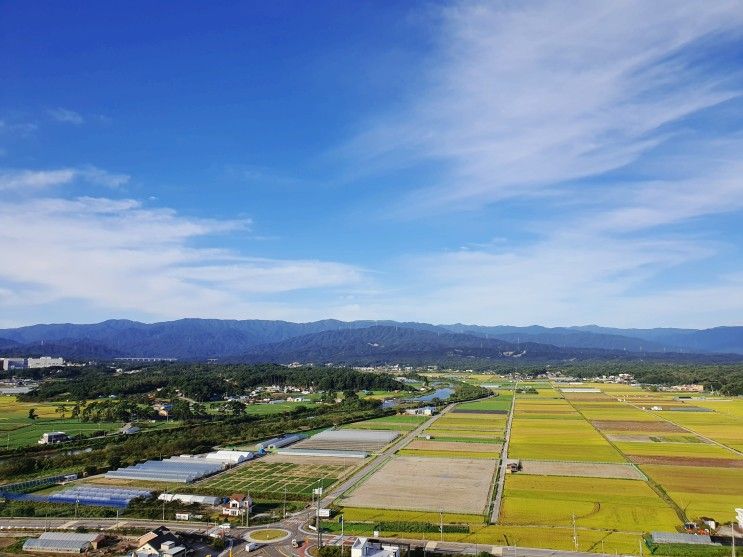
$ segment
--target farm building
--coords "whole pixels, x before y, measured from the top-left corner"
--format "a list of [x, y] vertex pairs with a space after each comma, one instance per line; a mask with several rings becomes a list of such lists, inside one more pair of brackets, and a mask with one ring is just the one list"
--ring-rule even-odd
[[175, 494], [163, 493], [158, 496], [158, 500], [169, 502], [176, 501], [185, 504], [195, 504], [213, 506], [219, 505], [222, 501], [221, 497], [210, 496], [190, 494]]
[[168, 528], [162, 526], [138, 538], [137, 549], [131, 555], [131, 557], [180, 557], [186, 554], [187, 549], [182, 543], [179, 537], [172, 533]]
[[426, 406], [419, 408], [407, 409], [405, 414], [424, 416], [432, 416], [436, 413], [436, 408], [432, 406]]
[[140, 428], [130, 423], [127, 423], [121, 428], [120, 433], [124, 435], [132, 435], [140, 432]]
[[48, 432], [43, 434], [41, 438], [38, 442], [38, 444], [52, 444], [67, 441], [69, 438], [65, 432], [58, 431], [56, 432]]
[[369, 453], [362, 451], [338, 450], [310, 449], [295, 448], [287, 448], [277, 450], [277, 454], [281, 455], [290, 456], [323, 457], [346, 458], [358, 458], [362, 459], [367, 457]]
[[302, 434], [292, 434], [284, 436], [273, 438], [257, 444], [256, 447], [259, 450], [271, 450], [287, 446], [300, 441], [306, 438], [306, 436]]
[[178, 483], [188, 483], [223, 470], [225, 466], [223, 462], [212, 460], [183, 457], [173, 457], [163, 460], [151, 460], [131, 466], [107, 472], [104, 477], [112, 479], [128, 479]]
[[208, 460], [219, 461], [228, 465], [234, 465], [252, 459], [255, 455], [251, 452], [247, 451], [225, 450], [220, 450], [206, 454], [204, 458]]
[[684, 544], [707, 545], [713, 545], [710, 535], [683, 534], [679, 533], [657, 532], [653, 532], [651, 535], [652, 541], [657, 544]]
[[400, 546], [381, 542], [377, 540], [360, 537], [358, 537], [351, 547], [351, 557], [399, 557], [401, 553]]
[[99, 544], [105, 537], [99, 533], [45, 532], [38, 538], [29, 538], [23, 545], [23, 551], [47, 553], [82, 553], [90, 549], [97, 549]]
[[379, 430], [372, 430], [330, 429], [322, 432], [298, 444], [295, 448], [300, 449], [327, 450], [356, 451], [373, 452], [381, 449], [398, 437], [399, 433], [395, 431]]
[[560, 388], [560, 391], [564, 393], [599, 393], [602, 391], [598, 388], [584, 387], [567, 387], [563, 388]]

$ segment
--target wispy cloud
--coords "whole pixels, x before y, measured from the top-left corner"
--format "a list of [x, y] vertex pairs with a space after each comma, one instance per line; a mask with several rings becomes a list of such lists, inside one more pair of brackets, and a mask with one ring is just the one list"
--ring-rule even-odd
[[370, 165], [394, 166], [433, 160], [444, 165], [441, 180], [412, 195], [422, 211], [472, 207], [502, 199], [540, 193], [567, 181], [593, 176], [624, 166], [665, 141], [671, 132], [668, 126], [696, 112], [736, 97], [742, 92], [732, 84], [729, 74], [707, 73], [682, 53], [689, 48], [703, 48], [710, 34], [724, 41], [727, 33], [740, 30], [743, 14], [737, 1], [692, 3], [631, 1], [607, 3], [583, 2], [486, 3], [464, 2], [444, 9], [440, 18], [439, 52], [433, 55], [428, 78], [410, 93], [411, 103], [402, 112], [380, 120], [354, 140], [350, 151]]
[[[440, 322], [455, 319], [477, 323], [564, 324], [589, 321], [628, 325], [667, 324], [708, 325], [739, 322], [743, 303], [723, 301], [743, 298], [742, 274], [711, 271], [698, 283], [688, 269], [732, 249], [723, 239], [712, 240], [696, 232], [693, 224], [682, 230], [669, 228], [743, 210], [743, 138], [734, 131], [725, 133], [690, 120], [728, 103], [741, 103], [741, 67], [710, 63], [703, 53], [712, 47], [721, 58], [743, 33], [743, 14], [737, 1], [679, 3], [626, 1], [610, 3], [574, 2], [487, 3], [463, 1], [440, 10], [436, 51], [430, 55], [423, 78], [411, 81], [410, 100], [400, 112], [379, 117], [345, 149], [355, 162], [362, 161], [372, 172], [436, 163], [433, 181], [402, 195], [400, 214], [424, 217], [477, 208], [485, 220], [488, 206], [516, 199], [526, 200], [511, 217], [515, 228], [506, 240], [465, 250], [409, 254], [410, 268], [387, 295], [366, 300], [376, 313]], [[652, 281], [679, 268], [686, 283], [659, 291]]]
[[48, 110], [48, 113], [51, 118], [58, 122], [76, 125], [80, 125], [84, 123], [85, 119], [80, 113], [69, 109], [59, 107]]
[[112, 173], [93, 166], [86, 166], [77, 168], [65, 168], [49, 170], [7, 169], [0, 169], [0, 191], [16, 191], [27, 192], [69, 184], [79, 179], [91, 184], [113, 188], [121, 186], [127, 183], [130, 177], [126, 174]]

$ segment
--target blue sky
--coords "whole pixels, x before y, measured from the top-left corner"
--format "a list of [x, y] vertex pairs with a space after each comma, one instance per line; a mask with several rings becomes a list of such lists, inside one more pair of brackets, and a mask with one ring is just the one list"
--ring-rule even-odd
[[743, 4], [724, 0], [697, 2], [273, 2], [269, 3], [1, 2], [0, 12], [0, 326], [62, 321], [85, 322], [121, 317], [151, 321], [189, 316], [305, 320], [325, 318], [416, 320], [449, 323], [706, 327], [742, 323], [743, 287]]

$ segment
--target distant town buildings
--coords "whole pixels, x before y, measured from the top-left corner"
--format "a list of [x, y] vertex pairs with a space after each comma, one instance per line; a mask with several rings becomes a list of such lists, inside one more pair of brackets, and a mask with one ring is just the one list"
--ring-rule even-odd
[[2, 369], [6, 371], [18, 369], [33, 369], [46, 368], [60, 366], [65, 366], [64, 358], [56, 357], [43, 356], [38, 358], [20, 358], [12, 357], [0, 358], [2, 362]]

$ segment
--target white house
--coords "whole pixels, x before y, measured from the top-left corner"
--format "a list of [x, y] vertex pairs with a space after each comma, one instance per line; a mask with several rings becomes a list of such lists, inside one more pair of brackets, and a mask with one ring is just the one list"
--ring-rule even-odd
[[236, 517], [244, 515], [247, 513], [249, 514], [252, 508], [252, 498], [248, 495], [236, 493], [230, 496], [228, 501], [223, 508], [222, 513], [223, 515]]

